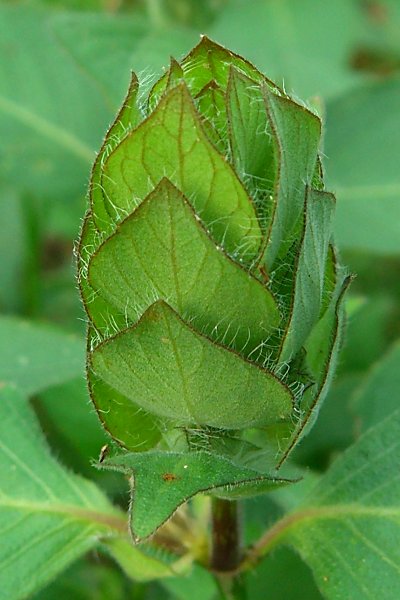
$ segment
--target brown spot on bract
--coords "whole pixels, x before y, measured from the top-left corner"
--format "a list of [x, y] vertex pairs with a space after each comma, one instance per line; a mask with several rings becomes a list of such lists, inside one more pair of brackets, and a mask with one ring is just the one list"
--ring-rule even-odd
[[163, 480], [169, 482], [174, 481], [179, 478], [174, 474], [172, 473], [164, 473], [162, 476]]

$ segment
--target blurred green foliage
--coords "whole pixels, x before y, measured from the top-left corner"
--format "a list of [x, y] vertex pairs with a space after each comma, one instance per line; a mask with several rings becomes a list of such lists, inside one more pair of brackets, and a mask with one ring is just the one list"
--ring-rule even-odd
[[[343, 259], [358, 276], [350, 293], [347, 341], [341, 357], [339, 372], [314, 430], [298, 450], [296, 461], [321, 472], [367, 427], [380, 421], [399, 405], [400, 269], [400, 3], [396, 0], [336, 0], [330, 3], [307, 0], [91, 0], [7, 1], [0, 2], [0, 202], [1, 209], [0, 264], [0, 331], [1, 381], [11, 382], [28, 394], [60, 460], [78, 472], [95, 477], [88, 465], [102, 445], [102, 436], [88, 402], [83, 382], [83, 333], [85, 325], [75, 282], [73, 251], [84, 209], [90, 168], [102, 138], [124, 96], [132, 69], [139, 73], [144, 85], [149, 86], [171, 55], [181, 57], [204, 33], [254, 61], [268, 76], [282, 82], [288, 92], [306, 99], [323, 115], [325, 122], [324, 161], [330, 188], [337, 194], [336, 237]], [[35, 598], [136, 599], [195, 597], [205, 571], [185, 580], [185, 596], [179, 595], [180, 583], [137, 584], [128, 580], [110, 560], [91, 554]], [[308, 569], [293, 552], [281, 550], [264, 561], [246, 582], [251, 599], [264, 598], [267, 586], [274, 599], [321, 598]], [[101, 483], [114, 501], [126, 506], [126, 483], [119, 478], [101, 475]], [[259, 529], [256, 515], [262, 515], [263, 529], [274, 506], [271, 500], [260, 498], [247, 526], [250, 533]], [[296, 584], [278, 582], [289, 571]], [[215, 592], [204, 583], [204, 600]]]

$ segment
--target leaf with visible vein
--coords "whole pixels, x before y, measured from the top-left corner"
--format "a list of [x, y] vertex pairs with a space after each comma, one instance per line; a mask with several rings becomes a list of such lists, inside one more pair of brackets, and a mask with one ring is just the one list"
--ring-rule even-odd
[[[327, 108], [327, 129], [325, 152], [329, 160], [329, 183], [335, 188], [338, 201], [338, 208], [336, 222], [336, 236], [340, 247], [387, 255], [400, 254], [400, 213], [399, 209], [400, 187], [399, 158], [400, 152], [400, 115], [399, 110], [400, 78], [396, 76], [361, 87], [357, 90], [331, 101]], [[385, 109], [379, 113], [379, 128], [371, 127], [371, 123], [376, 121], [377, 109], [380, 105]], [[344, 135], [347, 141], [343, 144]]]
[[359, 598], [374, 600], [382, 596], [383, 589], [385, 600], [398, 600], [400, 573], [400, 547], [398, 543], [400, 536], [400, 480], [399, 476], [400, 456], [400, 411], [396, 412], [370, 430], [337, 460], [303, 502], [296, 512], [286, 518], [291, 521], [284, 539], [292, 543], [312, 569], [318, 585], [326, 598], [330, 600], [341, 600], [345, 598]]
[[[258, 252], [261, 240], [261, 232], [252, 203], [236, 174], [226, 160], [217, 151], [207, 138], [188, 91], [183, 83], [166, 93], [153, 113], [125, 138], [104, 164], [102, 183], [107, 211], [115, 216], [106, 231], [110, 233], [122, 216], [130, 213], [147, 196], [163, 177], [170, 179], [186, 196], [215, 239], [223, 245], [230, 254], [234, 254], [248, 261], [253, 260]], [[97, 219], [97, 200], [92, 205], [93, 216], [98, 227], [104, 229], [104, 224]]]
[[140, 541], [154, 533], [173, 513], [180, 505], [199, 492], [212, 490], [223, 493], [227, 489], [235, 491], [240, 495], [240, 490], [250, 486], [253, 494], [262, 493], [292, 482], [292, 480], [280, 477], [275, 473], [267, 474], [245, 467], [240, 467], [224, 457], [203, 452], [178, 453], [174, 452], [154, 452], [145, 453], [121, 454], [106, 460], [100, 467], [120, 470], [131, 476], [132, 494], [132, 501], [130, 515], [130, 524], [133, 537], [136, 541]]
[[54, 577], [71, 562], [97, 544], [99, 538], [112, 532], [123, 533], [125, 528], [124, 521], [106, 498], [94, 484], [65, 470], [50, 455], [37, 423], [25, 397], [14, 389], [7, 387], [0, 390], [1, 417], [0, 422], [0, 533], [2, 542], [0, 546], [0, 598], [6, 600], [17, 600], [25, 597]]
[[[90, 355], [90, 367], [96, 376], [147, 411], [181, 425], [203, 425], [232, 429], [266, 425], [289, 417], [292, 409], [292, 397], [288, 388], [271, 373], [243, 359], [239, 355], [212, 342], [192, 329], [163, 301], [158, 301], [149, 308], [135, 326], [123, 331], [99, 345]], [[251, 397], [251, 404], [245, 401]]]
[[102, 298], [133, 324], [156, 299], [165, 300], [198, 330], [227, 346], [232, 346], [247, 357], [267, 339], [272, 329], [278, 325], [279, 313], [273, 296], [260, 282], [216, 247], [181, 193], [168, 180], [164, 179], [130, 216], [118, 226], [115, 234], [108, 238], [90, 260], [88, 276], [96, 298]]

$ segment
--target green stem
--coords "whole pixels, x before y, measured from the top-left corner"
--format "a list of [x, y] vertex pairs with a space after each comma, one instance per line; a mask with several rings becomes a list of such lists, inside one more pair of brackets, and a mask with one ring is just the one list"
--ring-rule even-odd
[[211, 501], [212, 513], [212, 549], [210, 566], [212, 570], [221, 573], [227, 573], [235, 571], [240, 563], [242, 557], [241, 536], [241, 530], [239, 516], [239, 509], [238, 502], [213, 497]]

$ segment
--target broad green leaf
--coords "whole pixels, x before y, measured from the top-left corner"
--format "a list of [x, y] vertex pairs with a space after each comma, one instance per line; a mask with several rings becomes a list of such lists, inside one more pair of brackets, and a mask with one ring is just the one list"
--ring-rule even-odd
[[[38, 8], [1, 5], [0, 10], [0, 35], [2, 60], [0, 66], [0, 136], [3, 141], [2, 150], [2, 175], [20, 190], [48, 198], [69, 198], [82, 195], [87, 170], [94, 155], [94, 149], [100, 140], [102, 128], [109, 118], [109, 112], [94, 83], [77, 65], [73, 64], [64, 50], [56, 41], [48, 21], [48, 13]], [[60, 93], [51, 83], [61, 77]]]
[[259, 494], [291, 482], [287, 479], [280, 478], [273, 474], [267, 475], [245, 467], [240, 467], [223, 457], [203, 452], [180, 453], [153, 452], [128, 454], [116, 456], [105, 460], [100, 467], [120, 470], [130, 476], [132, 497], [130, 516], [130, 524], [132, 536], [136, 541], [140, 541], [154, 533], [175, 511], [180, 505], [199, 492], [214, 491], [244, 487], [249, 483], [258, 486]]
[[374, 364], [372, 369], [355, 394], [352, 404], [352, 408], [356, 415], [359, 429], [363, 431], [376, 424], [398, 409], [400, 402], [400, 343], [398, 340], [389, 350], [381, 360]]
[[323, 290], [329, 241], [330, 241], [333, 212], [335, 204], [334, 197], [330, 194], [307, 188], [304, 206], [304, 218], [303, 233], [298, 255], [296, 259], [290, 315], [282, 341], [279, 359], [284, 362], [292, 359], [301, 348], [317, 320], [320, 313], [323, 297]]
[[[325, 153], [329, 160], [329, 169], [328, 173], [330, 185], [334, 187], [338, 200], [338, 206], [336, 222], [336, 238], [341, 247], [387, 254], [400, 254], [400, 211], [399, 207], [400, 189], [400, 176], [398, 166], [398, 157], [400, 153], [400, 116], [398, 108], [398, 100], [400, 93], [400, 80], [399, 77], [365, 86], [330, 103], [327, 108], [327, 131], [325, 145]], [[379, 114], [379, 122], [376, 118], [380, 107], [385, 107]]]
[[118, 226], [115, 234], [108, 238], [90, 260], [88, 276], [96, 297], [104, 299], [129, 321], [133, 324], [156, 299], [164, 300], [199, 331], [247, 356], [262, 345], [273, 328], [278, 325], [279, 317], [277, 307], [271, 293], [256, 279], [216, 247], [190, 206], [180, 192], [164, 178], [157, 187], [126, 220]]
[[0, 382], [13, 384], [27, 394], [31, 395], [50, 387], [73, 379], [83, 374], [85, 361], [83, 340], [74, 335], [68, 334], [50, 325], [35, 324], [12, 317], [0, 317]]
[[360, 598], [373, 599], [381, 597], [383, 589], [385, 600], [397, 600], [399, 591], [400, 553], [398, 541], [400, 534], [400, 509], [399, 504], [400, 486], [398, 474], [398, 466], [400, 462], [400, 412], [396, 412], [370, 430], [337, 460], [294, 513], [287, 517], [287, 530], [282, 526], [283, 538], [294, 546], [313, 571], [317, 583], [324, 597], [330, 600], [341, 600], [345, 598]]
[[330, 3], [317, 3], [313, 0], [251, 0], [231, 0], [225, 9], [207, 30], [207, 34], [246, 56], [275, 81], [282, 82], [289, 93], [295, 92], [305, 98], [315, 95], [332, 96], [356, 84], [360, 77], [350, 71], [349, 58], [353, 47], [360, 42], [360, 37], [364, 34], [358, 3], [347, 0], [336, 0]]
[[[215, 239], [223, 245], [229, 253], [238, 255], [248, 260], [254, 259], [260, 246], [261, 234], [254, 208], [245, 190], [231, 167], [208, 140], [188, 91], [183, 83], [168, 92], [148, 118], [135, 130], [129, 134], [105, 162], [102, 179], [105, 207], [113, 221], [117, 222], [124, 215], [128, 214], [147, 196], [163, 177], [167, 177], [184, 193]], [[97, 202], [93, 203], [92, 210], [97, 226], [102, 230], [104, 226], [97, 218]]]
[[117, 391], [129, 398], [147, 411], [181, 425], [204, 425], [229, 429], [242, 429], [249, 426], [263, 426], [288, 418], [292, 409], [292, 398], [289, 389], [271, 373], [239, 357], [236, 353], [213, 343], [206, 337], [197, 333], [181, 320], [179, 316], [164, 301], [158, 301], [150, 307], [136, 325], [120, 333], [99, 345], [90, 355], [90, 367], [96, 375]]
[[96, 92], [110, 112], [110, 117], [116, 112], [120, 101], [124, 95], [129, 78], [129, 74], [134, 65], [134, 57], [143, 39], [149, 35], [149, 23], [139, 14], [132, 15], [107, 12], [91, 12], [85, 11], [78, 13], [72, 10], [68, 12], [64, 10], [55, 12], [48, 11], [50, 27], [53, 33], [53, 37], [73, 65], [83, 73], [86, 80], [94, 83]]
[[6, 600], [17, 600], [25, 598], [54, 577], [73, 561], [98, 543], [100, 537], [124, 530], [124, 521], [94, 484], [65, 470], [50, 454], [27, 399], [13, 388], [3, 387], [0, 393], [0, 467], [2, 475], [0, 479], [0, 527], [2, 542], [0, 548], [0, 575], [1, 583], [0, 598]]
[[317, 166], [317, 156], [321, 131], [321, 124], [318, 117], [302, 106], [297, 104], [287, 97], [280, 96], [269, 91], [265, 87], [265, 100], [274, 139], [277, 164], [277, 175], [275, 179], [274, 201], [275, 205], [268, 238], [268, 245], [266, 249], [266, 261], [270, 271], [280, 252], [289, 250], [303, 209], [306, 186], [311, 183]]

